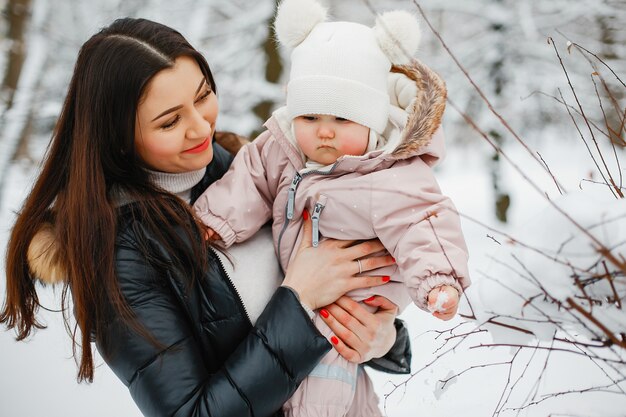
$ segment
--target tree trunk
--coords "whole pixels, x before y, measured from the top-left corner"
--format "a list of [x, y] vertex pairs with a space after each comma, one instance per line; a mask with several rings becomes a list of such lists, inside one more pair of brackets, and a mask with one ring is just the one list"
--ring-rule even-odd
[[[0, 115], [0, 197], [2, 194], [7, 174], [17, 152], [24, 154], [26, 149], [30, 131], [36, 112], [37, 91], [45, 68], [48, 55], [46, 34], [43, 29], [47, 20], [50, 9], [48, 0], [35, 0], [33, 6], [33, 23], [25, 22], [25, 24], [32, 25], [32, 29], [23, 26], [21, 38], [25, 40], [28, 34], [29, 48], [21, 48], [23, 52], [20, 67], [28, 68], [28, 71], [21, 71], [12, 93], [11, 106], [6, 108]], [[29, 11], [24, 11], [23, 16], [29, 15]], [[22, 5], [26, 4], [24, 0], [19, 0]], [[17, 3], [11, 0], [11, 4]]]
[[[625, 140], [624, 125], [625, 127], [624, 119], [626, 110], [619, 105], [624, 97], [624, 90], [617, 86], [612, 89], [610, 83], [606, 89], [599, 83], [598, 88], [605, 106], [606, 124], [606, 129], [612, 142], [619, 146], [623, 146]], [[615, 49], [621, 46], [619, 41], [615, 38], [619, 36], [620, 23], [611, 15], [603, 15], [596, 18], [600, 34], [600, 38], [602, 45], [602, 49], [599, 55], [603, 60], [610, 64], [617, 62], [620, 58]]]
[[[506, 40], [510, 33], [509, 29], [504, 21], [497, 20], [490, 23], [489, 30], [494, 41], [493, 47], [497, 52], [497, 57], [489, 64], [489, 79], [492, 84], [490, 86], [494, 104], [496, 108], [502, 108], [506, 97], [505, 92], [508, 84], [507, 73], [510, 69], [508, 68], [507, 55], [510, 51], [507, 50], [507, 44]], [[492, 159], [493, 163], [491, 169], [492, 182], [494, 191], [495, 214], [499, 221], [506, 223], [508, 210], [511, 203], [511, 195], [507, 190], [507, 186], [501, 178], [501, 172], [502, 170], [500, 156], [496, 153]], [[499, 146], [503, 146], [504, 136], [499, 124], [492, 127], [489, 133], [491, 137]], [[501, 8], [507, 7], [503, 0], [492, 0]]]
[[2, 85], [1, 94], [6, 103], [5, 108], [9, 109], [12, 105], [14, 94], [16, 90], [25, 57], [25, 51], [24, 34], [28, 21], [30, 4], [30, 0], [8, 0], [5, 14], [8, 20], [9, 29], [7, 39], [10, 44], [8, 52], [7, 66]]
[[[276, 46], [273, 30], [268, 30], [268, 35], [263, 45], [263, 49], [266, 55], [267, 59], [265, 75], [266, 80], [272, 83], [278, 83], [282, 72], [283, 67], [280, 55]], [[272, 108], [276, 104], [272, 101], [268, 100], [264, 100], [256, 105], [253, 109], [253, 111], [262, 121], [266, 120], [270, 117]], [[250, 137], [254, 138], [262, 131], [254, 131]], [[268, 26], [271, 27], [273, 15], [268, 22]], [[277, 8], [278, 1], [276, 0], [275, 3]]]

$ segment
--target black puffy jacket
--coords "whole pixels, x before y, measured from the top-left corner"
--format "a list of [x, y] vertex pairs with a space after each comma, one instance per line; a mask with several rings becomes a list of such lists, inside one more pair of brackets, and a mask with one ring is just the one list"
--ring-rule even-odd
[[[97, 342], [98, 349], [108, 365], [129, 389], [134, 400], [143, 414], [149, 416], [246, 417], [281, 416], [280, 408], [301, 382], [330, 348], [330, 344], [319, 333], [291, 290], [280, 286], [253, 328], [235, 289], [215, 256], [210, 257], [205, 278], [193, 282], [189, 289], [186, 279], [173, 269], [154, 268], [140, 252], [137, 236], [148, 234], [131, 203], [122, 207], [119, 212], [116, 251], [116, 268], [121, 290], [141, 325], [158, 341], [161, 348], [128, 328], [115, 314], [99, 330], [98, 340], [108, 340], [107, 346]], [[401, 327], [395, 349], [380, 364], [389, 371], [408, 372], [409, 348], [406, 333]], [[213, 181], [221, 176], [230, 162], [229, 156], [217, 146], [214, 157], [205, 177], [192, 192], [193, 200]], [[168, 263], [168, 254], [156, 247], [153, 255], [161, 258], [159, 264]]]

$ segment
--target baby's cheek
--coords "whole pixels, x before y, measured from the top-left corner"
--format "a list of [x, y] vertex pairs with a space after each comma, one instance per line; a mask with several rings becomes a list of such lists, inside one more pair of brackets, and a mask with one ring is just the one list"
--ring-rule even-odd
[[350, 155], [363, 155], [367, 148], [368, 138], [356, 137], [349, 137], [345, 142], [342, 151], [343, 154]]

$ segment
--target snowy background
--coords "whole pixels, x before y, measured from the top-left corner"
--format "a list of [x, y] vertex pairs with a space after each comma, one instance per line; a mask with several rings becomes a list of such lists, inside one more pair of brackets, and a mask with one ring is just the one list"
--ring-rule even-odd
[[[471, 255], [470, 266], [473, 282], [461, 311], [477, 319], [441, 322], [412, 307], [401, 315], [409, 325], [413, 342], [413, 375], [392, 377], [372, 372], [382, 405], [389, 416], [529, 416], [626, 417], [626, 315], [622, 306], [626, 292], [626, 203], [620, 195], [624, 170], [624, 132], [626, 60], [626, 0], [429, 0], [418, 2], [432, 25], [502, 119], [493, 113], [422, 18], [423, 41], [418, 57], [440, 73], [448, 84], [450, 100], [444, 123], [448, 140], [448, 157], [436, 170], [443, 191], [454, 200], [463, 218], [463, 227]], [[221, 108], [218, 128], [252, 136], [272, 109], [282, 101], [285, 71], [267, 29], [275, 5], [272, 0], [87, 1], [65, 0], [0, 0], [4, 13], [0, 21], [0, 73], [4, 76], [0, 98], [0, 244], [3, 249], [14, 217], [35, 176], [68, 83], [78, 48], [96, 30], [118, 16], [146, 17], [176, 27], [205, 54], [216, 77]], [[24, 342], [15, 342], [13, 331], [0, 330], [0, 417], [61, 416], [140, 416], [126, 389], [99, 359], [94, 384], [76, 384], [76, 366], [60, 313], [39, 310], [48, 326]], [[335, 18], [373, 24], [373, 12], [399, 8], [421, 14], [412, 0], [326, 0]], [[59, 294], [49, 288], [40, 291], [40, 304], [52, 310], [59, 309]], [[605, 65], [567, 41], [582, 45], [610, 66], [617, 78]], [[576, 99], [560, 63], [566, 67]], [[465, 114], [478, 128], [474, 130], [461, 114]], [[503, 151], [498, 156], [488, 140]], [[568, 300], [589, 314], [579, 313]], [[0, 278], [0, 293], [4, 294], [4, 280]], [[19, 78], [12, 77], [18, 62]], [[614, 178], [614, 188], [604, 184]]]

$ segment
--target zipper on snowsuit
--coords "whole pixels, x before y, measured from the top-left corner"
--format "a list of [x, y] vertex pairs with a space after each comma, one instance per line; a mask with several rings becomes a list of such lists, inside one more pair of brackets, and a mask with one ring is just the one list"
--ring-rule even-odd
[[288, 191], [287, 213], [286, 214], [287, 219], [290, 220], [293, 218], [295, 201], [295, 196], [297, 188], [303, 177], [297, 172], [293, 179]]
[[[290, 221], [293, 217], [293, 212], [295, 208], [295, 197], [297, 190], [297, 188], [305, 176], [313, 174], [328, 175], [332, 173], [336, 168], [340, 162], [335, 162], [331, 168], [327, 171], [317, 170], [308, 171], [301, 174], [297, 172], [289, 188], [288, 200], [287, 205], [285, 209], [286, 215], [281, 231], [279, 235], [277, 247], [277, 253], [280, 254], [280, 249], [283, 235]], [[289, 217], [290, 211], [290, 201], [291, 203], [291, 217]]]
[[314, 207], [312, 217], [311, 215], [312, 223], [312, 246], [316, 248], [319, 244], [319, 222], [321, 213], [325, 207], [327, 196], [321, 195], [319, 200], [316, 203]]

